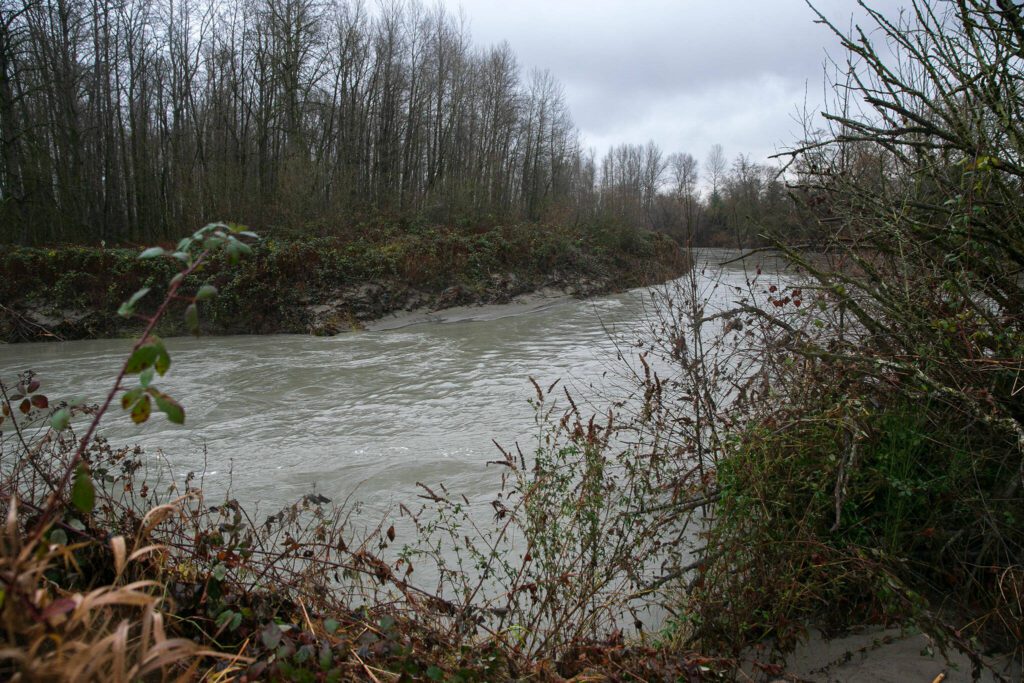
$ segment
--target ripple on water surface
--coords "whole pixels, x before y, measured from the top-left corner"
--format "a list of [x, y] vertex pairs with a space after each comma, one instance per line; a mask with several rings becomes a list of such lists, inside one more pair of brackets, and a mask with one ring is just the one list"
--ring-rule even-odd
[[[289, 335], [167, 339], [174, 365], [159, 385], [187, 407], [187, 428], [170, 425], [159, 416], [137, 428], [116, 409], [105, 420], [100, 432], [114, 443], [138, 443], [152, 452], [159, 448], [178, 474], [207, 469], [207, 486], [216, 494], [230, 483], [235, 496], [247, 503], [260, 502], [263, 510], [289, 502], [314, 487], [328, 497], [342, 498], [359, 485], [358, 497], [381, 509], [415, 495], [416, 482], [447, 484], [472, 496], [493, 493], [498, 474], [484, 463], [498, 456], [491, 439], [509, 447], [518, 441], [527, 453], [536, 439], [530, 375], [545, 387], [558, 379], [579, 391], [614, 390], [616, 345], [608, 336], [612, 330], [628, 338], [645, 317], [642, 292], [585, 301], [568, 300], [520, 315], [407, 327], [324, 338]], [[131, 344], [126, 339], [0, 346], [0, 376], [7, 378], [26, 368], [37, 371], [50, 398], [85, 395], [90, 401], [100, 401]]]

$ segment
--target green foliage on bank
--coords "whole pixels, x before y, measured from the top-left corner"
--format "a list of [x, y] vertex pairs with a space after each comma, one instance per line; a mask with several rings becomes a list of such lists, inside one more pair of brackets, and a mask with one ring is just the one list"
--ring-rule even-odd
[[[317, 332], [310, 308], [330, 302], [340, 313], [343, 329], [401, 308], [422, 306], [441, 307], [482, 302], [501, 303], [511, 297], [545, 286], [574, 287], [580, 295], [638, 286], [668, 279], [681, 273], [686, 263], [680, 248], [665, 236], [610, 222], [591, 227], [578, 228], [550, 225], [442, 226], [412, 222], [376, 223], [359, 226], [346, 236], [274, 235], [253, 246], [254, 256], [231, 269], [219, 268], [226, 256], [217, 255], [208, 263], [218, 295], [203, 322], [205, 332], [217, 334], [290, 332], [295, 333]], [[0, 257], [0, 336], [5, 341], [46, 338], [44, 330], [24, 319], [35, 320], [59, 338], [123, 336], [139, 326], [114, 315], [119, 304], [142, 287], [160, 287], [174, 272], [174, 262], [161, 259], [138, 260], [136, 249], [83, 246], [62, 246], [50, 248], [11, 248]], [[184, 332], [177, 317], [160, 323], [162, 335]], [[354, 291], [371, 284], [371, 291]]]
[[806, 636], [810, 624], [836, 631], [854, 624], [933, 618], [928, 605], [943, 602], [965, 615], [982, 617], [975, 630], [999, 641], [1018, 618], [1015, 602], [996, 588], [1016, 579], [1004, 573], [1024, 543], [1024, 499], [1013, 491], [1014, 472], [1005, 454], [1014, 447], [1003, 434], [977, 423], [969, 424], [939, 405], [913, 406], [894, 396], [874, 395], [875, 402], [819, 393], [819, 411], [780, 410], [778, 414], [739, 433], [727, 448], [716, 473], [721, 496], [708, 542], [722, 552], [707, 568], [704, 581], [690, 598], [704, 642], [719, 650], [769, 638], [784, 651]]
[[825, 112], [827, 129], [793, 152], [794, 194], [815, 222], [806, 244], [795, 246], [777, 235], [773, 241], [804, 294], [798, 312], [785, 311], [791, 298], [770, 297], [767, 316], [776, 331], [754, 345], [762, 364], [758, 382], [742, 385], [750, 399], [741, 415], [730, 415], [715, 463], [720, 492], [698, 588], [685, 599], [697, 636], [710, 647], [737, 648], [769, 636], [782, 650], [793, 646], [812, 625], [840, 628], [865, 623], [912, 623], [943, 645], [967, 654], [978, 673], [985, 649], [1011, 653], [1019, 665], [1024, 648], [1024, 397], [1021, 380], [1024, 343], [1024, 262], [1020, 100], [1021, 72], [1009, 58], [1024, 46], [1019, 6], [990, 2], [938, 4], [915, 0], [901, 17], [870, 13], [869, 28], [851, 35], [819, 14], [847, 52], [854, 93], [866, 108]]

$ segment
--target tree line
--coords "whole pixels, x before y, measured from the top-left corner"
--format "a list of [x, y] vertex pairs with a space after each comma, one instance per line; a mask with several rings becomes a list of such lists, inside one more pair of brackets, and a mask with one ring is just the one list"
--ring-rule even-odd
[[663, 154], [654, 144], [613, 147], [601, 161], [583, 148], [559, 82], [546, 70], [524, 74], [508, 44], [474, 47], [464, 17], [414, 1], [384, 1], [372, 11], [360, 0], [4, 0], [0, 4], [0, 241], [20, 243], [152, 241], [178, 235], [183, 228], [222, 218], [265, 228], [328, 230], [369, 212], [425, 216], [438, 221], [487, 216], [590, 221], [604, 216], [707, 240], [753, 218], [785, 194], [766, 169], [745, 162], [710, 172], [714, 190], [701, 200], [693, 157]]
[[572, 193], [578, 142], [560, 85], [548, 72], [533, 71], [524, 79], [508, 45], [474, 49], [463, 21], [439, 8], [428, 10], [418, 3], [385, 3], [373, 14], [361, 2], [304, 0], [249, 0], [237, 3], [197, 0], [39, 0], [4, 3], [0, 16], [0, 114], [4, 237], [19, 241], [100, 239], [129, 240], [168, 236], [215, 216], [268, 224], [301, 224], [371, 206], [384, 210], [450, 210], [470, 208], [538, 215], [547, 204]]

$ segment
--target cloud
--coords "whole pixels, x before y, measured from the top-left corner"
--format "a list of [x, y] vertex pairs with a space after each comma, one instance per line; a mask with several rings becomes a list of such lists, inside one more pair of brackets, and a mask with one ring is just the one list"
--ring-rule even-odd
[[[763, 75], [745, 80], [736, 80], [632, 104], [632, 112], [612, 113], [601, 126], [591, 127], [584, 121], [578, 122], [586, 140], [600, 154], [610, 146], [621, 142], [640, 143], [653, 140], [666, 151], [686, 151], [701, 159], [712, 144], [722, 144], [728, 157], [743, 153], [762, 161], [799, 139], [798, 104], [804, 97], [804, 85], [794, 79], [786, 79], [771, 75]], [[583, 111], [590, 111], [598, 105], [577, 98]]]
[[[612, 143], [654, 141], [668, 151], [687, 151], [701, 157], [711, 144], [721, 143], [729, 154], [748, 153], [761, 162], [778, 148], [797, 139], [800, 131], [792, 118], [806, 98], [812, 109], [820, 106], [825, 53], [840, 54], [838, 42], [825, 27], [814, 24], [814, 15], [802, 0], [517, 0], [443, 0], [454, 12], [462, 7], [477, 45], [490, 45], [507, 39], [524, 68], [548, 69], [565, 87], [569, 106], [587, 144], [601, 152]], [[815, 5], [844, 29], [857, 7], [853, 0], [820, 0]], [[898, 0], [885, 0], [871, 4], [890, 13], [898, 7]]]

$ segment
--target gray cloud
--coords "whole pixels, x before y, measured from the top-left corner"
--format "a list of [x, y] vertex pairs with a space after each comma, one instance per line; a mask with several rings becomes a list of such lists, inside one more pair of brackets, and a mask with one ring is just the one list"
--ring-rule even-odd
[[[745, 152], [760, 160], [797, 139], [800, 131], [793, 119], [806, 100], [811, 109], [820, 107], [826, 51], [840, 57], [838, 43], [826, 28], [815, 24], [813, 12], [800, 0], [442, 0], [454, 10], [464, 9], [476, 44], [488, 45], [507, 40], [525, 68], [547, 68], [564, 84], [571, 109], [587, 145], [600, 151], [619, 142], [642, 143], [652, 138], [667, 151], [688, 151], [701, 158], [712, 143], [721, 143], [730, 156]], [[862, 16], [853, 0], [821, 0], [814, 4], [843, 28]], [[888, 13], [898, 9], [899, 0], [872, 3]]]

